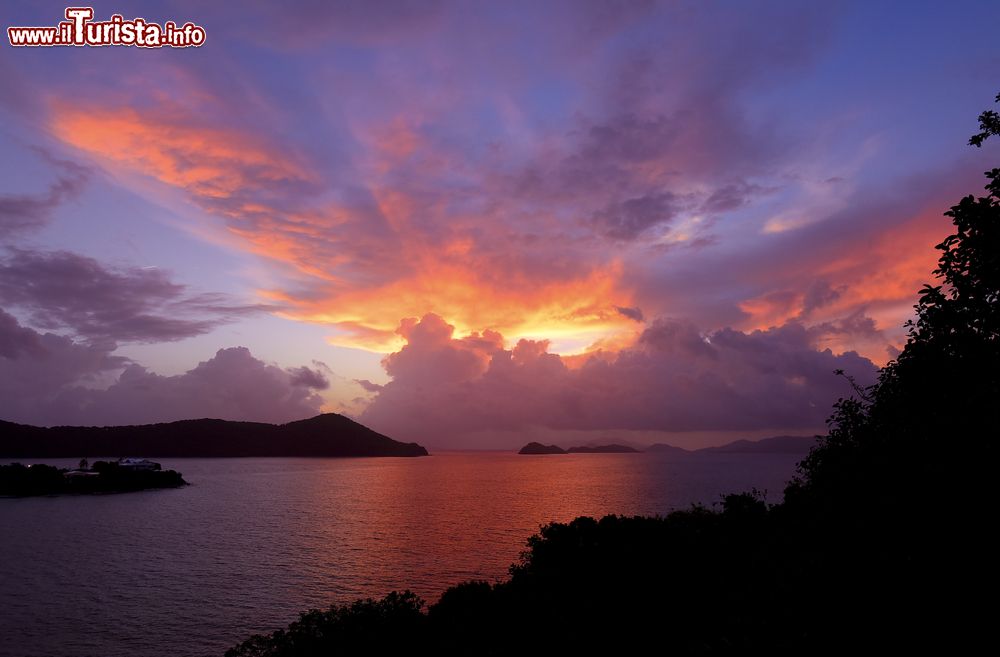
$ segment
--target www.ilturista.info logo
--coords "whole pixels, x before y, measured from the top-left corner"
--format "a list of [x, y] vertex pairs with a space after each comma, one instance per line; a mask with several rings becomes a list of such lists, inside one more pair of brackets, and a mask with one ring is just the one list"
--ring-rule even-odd
[[7, 27], [10, 46], [27, 47], [75, 46], [135, 46], [149, 48], [172, 47], [198, 47], [205, 43], [207, 31], [201, 26], [188, 22], [181, 26], [172, 21], [168, 21], [162, 25], [148, 22], [143, 18], [125, 20], [121, 14], [115, 14], [107, 21], [93, 21], [94, 11], [92, 7], [66, 7], [65, 12], [66, 21], [60, 21], [56, 27]]

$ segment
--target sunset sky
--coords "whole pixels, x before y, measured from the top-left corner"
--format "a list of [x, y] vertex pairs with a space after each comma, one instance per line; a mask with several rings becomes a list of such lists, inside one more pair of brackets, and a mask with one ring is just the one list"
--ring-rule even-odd
[[[208, 39], [202, 48], [12, 48], [3, 37], [0, 83], [0, 419], [37, 424], [121, 424], [205, 417], [283, 422], [327, 411], [343, 412], [388, 435], [437, 447], [510, 447], [534, 438], [565, 443], [609, 437], [692, 446], [748, 437], [821, 431], [833, 401], [850, 392], [838, 367], [866, 382], [904, 344], [904, 324], [937, 259], [933, 248], [950, 230], [944, 212], [963, 195], [980, 192], [997, 149], [967, 147], [978, 116], [1000, 91], [999, 3], [567, 2], [484, 2], [128, 3], [94, 5], [96, 15], [204, 25]], [[66, 3], [4, 2], [2, 27], [58, 24]]]

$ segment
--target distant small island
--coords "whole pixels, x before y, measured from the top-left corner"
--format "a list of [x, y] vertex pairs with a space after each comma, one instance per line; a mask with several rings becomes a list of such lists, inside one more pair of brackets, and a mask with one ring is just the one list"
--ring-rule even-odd
[[580, 453], [638, 453], [638, 450], [630, 446], [615, 444], [588, 446], [575, 446], [568, 449], [564, 449], [556, 445], [546, 445], [536, 442], [530, 442], [520, 449], [518, 454], [527, 455], [540, 455], [557, 454]]
[[754, 441], [746, 440], [740, 440], [720, 446], [704, 448], [697, 451], [720, 453], [742, 453], [799, 454], [806, 455], [817, 443], [817, 436], [778, 436]]
[[143, 459], [125, 458], [116, 461], [96, 461], [91, 468], [84, 458], [77, 469], [61, 469], [51, 465], [14, 463], [9, 465], [0, 465], [0, 496], [20, 497], [44, 495], [114, 493], [166, 488], [174, 488], [188, 485], [179, 472], [172, 470], [163, 471], [160, 464]]
[[156, 457], [342, 457], [427, 456], [427, 449], [415, 443], [405, 443], [394, 440], [336, 413], [326, 413], [307, 419], [279, 425], [211, 419], [198, 419], [146, 425], [102, 427], [76, 427], [66, 426], [46, 428], [0, 421], [0, 458], [39, 458], [74, 457], [81, 454], [100, 455], [140, 453]]
[[608, 445], [586, 446], [580, 446], [570, 447], [566, 453], [639, 453], [639, 450], [627, 445], [613, 444]]
[[690, 450], [663, 443], [656, 443], [648, 446], [641, 450], [628, 445], [617, 444], [578, 446], [564, 449], [556, 445], [545, 445], [532, 441], [520, 449], [519, 454], [556, 454], [579, 453], [636, 453], [640, 452], [684, 456], [711, 454], [789, 454], [806, 455], [817, 443], [816, 436], [778, 436], [754, 441], [742, 439], [724, 445]]
[[664, 443], [657, 443], [646, 447], [644, 451], [649, 453], [670, 454], [677, 456], [685, 456], [703, 454], [792, 454], [805, 456], [817, 443], [817, 436], [777, 436], [753, 441], [744, 439], [739, 440], [719, 446], [707, 447], [694, 450], [689, 450]]
[[656, 443], [647, 447], [644, 451], [648, 453], [666, 454], [670, 454], [679, 456], [692, 454], [692, 451], [665, 443]]
[[556, 445], [546, 445], [536, 442], [530, 442], [520, 449], [518, 453], [521, 454], [536, 455], [559, 454], [565, 454], [567, 451]]

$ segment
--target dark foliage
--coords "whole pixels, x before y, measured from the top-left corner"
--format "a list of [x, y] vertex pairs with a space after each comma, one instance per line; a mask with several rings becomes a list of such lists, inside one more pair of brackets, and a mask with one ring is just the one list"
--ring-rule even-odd
[[[942, 252], [935, 274], [941, 284], [922, 289], [905, 348], [881, 373], [877, 383], [836, 404], [828, 433], [803, 461], [781, 504], [768, 505], [755, 493], [726, 496], [720, 511], [697, 507], [661, 518], [582, 518], [541, 528], [505, 582], [469, 582], [450, 589], [423, 615], [417, 606], [388, 632], [408, 639], [402, 652], [381, 637], [365, 645], [365, 654], [506, 655], [732, 654], [839, 654], [859, 652], [965, 654], [993, 643], [992, 596], [998, 581], [992, 536], [995, 494], [992, 487], [1000, 410], [1000, 168], [988, 172], [987, 196], [963, 198], [949, 213], [956, 231], [936, 247]], [[228, 657], [354, 654], [355, 643], [330, 643], [323, 653], [303, 652], [277, 634], [253, 639], [227, 653]], [[321, 625], [297, 629], [317, 638], [348, 630], [342, 615], [362, 604], [381, 623], [380, 609], [400, 599], [393, 597], [330, 611]], [[989, 111], [980, 117], [982, 133], [972, 138], [975, 145], [1000, 132], [999, 116]]]
[[349, 656], [370, 654], [385, 655], [402, 655], [413, 652], [411, 647], [421, 645], [427, 622], [422, 610], [424, 602], [410, 592], [400, 593], [393, 592], [379, 600], [359, 600], [350, 605], [332, 607], [326, 611], [312, 610], [303, 614], [285, 630], [279, 630], [269, 635], [255, 635], [236, 648], [227, 651], [226, 657], [277, 657], [285, 655], [312, 657], [335, 655]]
[[[970, 138], [969, 144], [980, 147], [985, 140], [991, 136], [995, 136], [1000, 135], [1000, 115], [996, 111], [988, 110], [979, 115], [980, 132]], [[995, 101], [1000, 103], [1000, 94], [998, 94]]]
[[62, 491], [66, 485], [63, 473], [60, 469], [53, 466], [43, 465], [26, 466], [20, 463], [14, 463], [10, 465], [0, 465], [0, 495], [11, 496], [28, 496], [49, 494]]

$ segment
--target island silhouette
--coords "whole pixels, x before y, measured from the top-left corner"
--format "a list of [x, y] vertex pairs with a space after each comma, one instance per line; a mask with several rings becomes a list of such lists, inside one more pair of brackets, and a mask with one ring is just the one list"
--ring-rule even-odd
[[531, 455], [566, 454], [566, 450], [556, 445], [546, 445], [536, 442], [530, 442], [519, 450], [518, 454]]
[[99, 427], [75, 427], [65, 426], [46, 428], [0, 421], [0, 458], [47, 457], [76, 457], [87, 455], [141, 454], [154, 457], [408, 457], [429, 455], [425, 448], [415, 443], [403, 443], [378, 433], [340, 414], [326, 413], [307, 419], [279, 425], [211, 419], [198, 419], [146, 425]]
[[566, 453], [637, 453], [640, 451], [634, 447], [618, 444], [606, 444], [608, 445], [578, 446], [570, 447]]
[[793, 454], [806, 455], [817, 443], [817, 436], [778, 436], [754, 441], [742, 439], [724, 445], [690, 450], [663, 443], [655, 443], [641, 449], [628, 445], [616, 444], [576, 446], [565, 449], [557, 445], [546, 445], [536, 442], [530, 442], [519, 450], [517, 454], [528, 455], [538, 455], [580, 453], [635, 453], [640, 452], [686, 456], [702, 454], [743, 454], [748, 453]]

